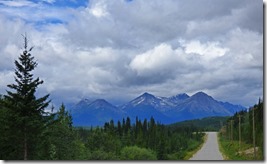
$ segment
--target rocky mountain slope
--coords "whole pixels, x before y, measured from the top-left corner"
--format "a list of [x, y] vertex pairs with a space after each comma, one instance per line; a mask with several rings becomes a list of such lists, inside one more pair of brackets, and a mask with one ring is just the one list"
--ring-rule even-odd
[[122, 120], [122, 118], [130, 117], [131, 119], [135, 119], [137, 117], [140, 119], [150, 119], [152, 116], [157, 121], [164, 124], [168, 124], [185, 120], [197, 119], [206, 117], [215, 116], [232, 116], [235, 112], [246, 109], [240, 105], [235, 105], [228, 102], [223, 102], [215, 100], [215, 99], [203, 92], [198, 92], [190, 97], [185, 93], [180, 94], [170, 97], [158, 97], [148, 93], [145, 93], [141, 95], [127, 103], [120, 106], [114, 106], [110, 103], [102, 99], [98, 99], [94, 101], [91, 101], [87, 99], [82, 100], [71, 108], [71, 112], [73, 119], [74, 126], [102, 126], [106, 122], [112, 119], [115, 121]]

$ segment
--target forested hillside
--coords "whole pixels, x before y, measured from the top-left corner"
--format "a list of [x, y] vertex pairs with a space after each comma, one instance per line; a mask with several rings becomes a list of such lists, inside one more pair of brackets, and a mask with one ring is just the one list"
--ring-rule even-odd
[[226, 155], [228, 155], [229, 159], [245, 160], [251, 160], [255, 159], [260, 160], [264, 159], [264, 120], [263, 101], [259, 100], [258, 104], [257, 104], [252, 107], [247, 111], [243, 111], [236, 113], [233, 117], [228, 118], [227, 123], [221, 130], [220, 135], [220, 141], [222, 148]]
[[159, 159], [157, 160], [168, 159], [183, 159], [186, 155], [188, 151], [192, 151], [204, 141], [202, 139], [204, 134], [197, 131], [196, 127], [184, 128], [168, 128], [164, 125], [159, 124], [152, 118], [149, 120], [144, 120], [143, 122], [137, 118], [132, 122], [128, 116], [125, 121], [124, 119], [120, 122], [114, 123], [112, 119], [109, 123], [105, 123], [103, 128], [100, 127], [88, 130], [82, 128], [78, 128], [78, 133], [84, 142], [86, 149], [88, 154], [87, 159], [102, 159], [106, 160], [111, 159], [118, 159], [127, 160], [141, 159], [145, 160], [149, 159], [152, 160]]
[[[57, 113], [49, 116], [43, 116], [43, 119], [47, 120], [46, 124], [42, 126], [42, 132], [33, 136], [34, 142], [29, 140], [28, 144], [27, 159], [34, 160], [160, 160], [164, 159], [175, 160], [182, 160], [187, 154], [187, 152], [196, 149], [203, 141], [203, 133], [199, 132], [196, 127], [169, 127], [159, 124], [152, 118], [148, 120], [145, 119], [142, 123], [137, 117], [135, 121], [131, 121], [129, 117], [116, 123], [112, 120], [104, 124], [104, 126], [95, 128], [80, 128], [72, 126], [72, 118], [65, 109], [65, 105], [62, 105]], [[1, 99], [0, 121], [1, 125], [0, 130], [1, 134], [0, 139], [0, 148], [1, 146], [0, 158], [6, 160], [20, 160], [24, 159], [24, 142], [21, 138], [19, 129], [14, 126], [18, 125], [16, 118], [15, 118], [8, 114], [8, 110], [3, 107], [5, 99]]]
[[196, 127], [202, 131], [219, 131], [226, 123], [229, 117], [228, 116], [222, 117], [224, 116], [216, 116], [212, 117], [207, 117], [200, 119], [188, 120], [180, 122], [176, 122], [178, 123], [168, 125], [168, 126], [173, 127]]

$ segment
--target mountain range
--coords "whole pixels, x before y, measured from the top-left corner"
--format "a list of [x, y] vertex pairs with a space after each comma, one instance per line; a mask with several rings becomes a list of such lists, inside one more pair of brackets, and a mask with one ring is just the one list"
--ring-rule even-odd
[[130, 117], [132, 121], [137, 117], [142, 120], [145, 119], [149, 119], [152, 117], [158, 122], [165, 124], [169, 124], [181, 121], [188, 120], [196, 119], [213, 116], [230, 116], [237, 112], [246, 108], [240, 105], [235, 105], [228, 102], [223, 102], [215, 100], [215, 99], [203, 92], [198, 92], [193, 95], [189, 96], [185, 93], [180, 94], [170, 97], [161, 97], [155, 96], [149, 93], [145, 93], [141, 95], [127, 103], [120, 106], [115, 106], [103, 99], [99, 99], [92, 101], [88, 99], [84, 99], [72, 106], [70, 111], [73, 119], [73, 126], [103, 126], [105, 122], [109, 122], [112, 118], [115, 121], [122, 120], [123, 118]]

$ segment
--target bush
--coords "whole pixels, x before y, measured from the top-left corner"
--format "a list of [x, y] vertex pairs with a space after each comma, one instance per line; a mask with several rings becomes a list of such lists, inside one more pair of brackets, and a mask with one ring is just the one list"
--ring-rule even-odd
[[124, 160], [157, 160], [156, 153], [149, 149], [142, 148], [135, 146], [130, 146], [128, 147], [129, 146], [125, 147], [121, 150], [121, 159]]

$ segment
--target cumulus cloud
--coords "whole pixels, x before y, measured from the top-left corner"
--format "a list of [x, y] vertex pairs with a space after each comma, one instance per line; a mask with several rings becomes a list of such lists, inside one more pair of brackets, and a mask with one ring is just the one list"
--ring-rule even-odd
[[150, 75], [154, 76], [157, 74], [167, 74], [167, 72], [172, 68], [168, 66], [171, 66], [177, 63], [178, 56], [174, 53], [170, 46], [166, 44], [162, 44], [142, 54], [135, 56], [135, 57], [130, 64], [131, 68], [136, 71], [138, 76], [145, 76]]
[[35, 74], [45, 81], [41, 89], [41, 93], [51, 93], [52, 98], [58, 102], [75, 102], [84, 97], [95, 98], [106, 98], [111, 101], [121, 102], [130, 100], [143, 92], [151, 92], [160, 96], [170, 96], [183, 92], [190, 94], [202, 90], [218, 99], [248, 106], [252, 104], [263, 95], [263, 61], [262, 2], [248, 0], [242, 1], [222, 0], [205, 0], [197, 1], [193, 0], [165, 1], [158, 0], [148, 1], [135, 0], [131, 1], [110, 1], [106, 0], [92, 1], [76, 7], [71, 1], [67, 1], [63, 6], [58, 6], [58, 1], [51, 0], [39, 2], [31, 1], [13, 1], [0, 1], [0, 35], [0, 52], [2, 60], [0, 60], [0, 94], [5, 94], [6, 85], [13, 81], [12, 71], [14, 67], [13, 62], [18, 56], [21, 51], [21, 34], [27, 32], [30, 42], [34, 47], [33, 54], [39, 63]]
[[131, 62], [129, 66], [137, 75], [137, 77], [148, 77], [148, 79], [150, 79], [159, 80], [153, 82], [162, 82], [175, 77], [180, 75], [178, 74], [183, 74], [188, 73], [192, 71], [196, 68], [201, 68], [198, 63], [193, 56], [194, 55], [186, 55], [186, 54], [181, 48], [173, 49], [170, 45], [163, 43], [146, 52], [135, 56], [135, 57]]
[[106, 11], [106, 7], [105, 3], [104, 3], [100, 1], [100, 2], [95, 3], [91, 8], [88, 8], [89, 12], [96, 17], [103, 17], [108, 15], [110, 14]]
[[182, 43], [182, 46], [185, 48], [185, 52], [188, 53], [193, 53], [201, 55], [206, 59], [208, 60], [223, 56], [229, 50], [228, 48], [224, 48], [220, 47], [218, 42], [208, 42], [203, 44], [198, 40], [194, 40], [187, 43]]

